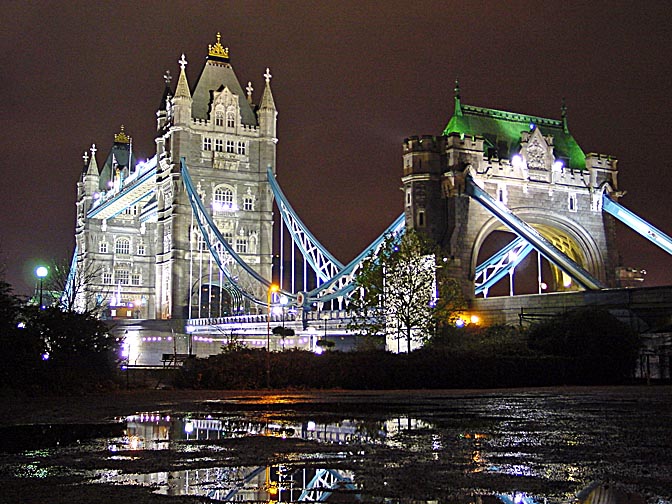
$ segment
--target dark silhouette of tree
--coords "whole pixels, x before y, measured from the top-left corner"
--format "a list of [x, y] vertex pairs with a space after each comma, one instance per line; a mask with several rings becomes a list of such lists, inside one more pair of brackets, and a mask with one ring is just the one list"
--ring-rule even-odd
[[606, 310], [600, 309], [580, 309], [563, 314], [535, 325], [529, 332], [529, 345], [531, 349], [543, 354], [564, 357], [573, 363], [579, 383], [614, 383], [630, 377], [638, 356], [640, 342], [637, 333], [626, 324], [620, 321]]

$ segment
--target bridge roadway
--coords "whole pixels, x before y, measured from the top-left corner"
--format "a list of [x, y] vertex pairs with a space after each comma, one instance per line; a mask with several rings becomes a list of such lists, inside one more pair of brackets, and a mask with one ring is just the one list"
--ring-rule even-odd
[[[114, 334], [128, 341], [128, 365], [151, 366], [164, 365], [162, 358], [165, 354], [192, 355], [203, 357], [220, 353], [222, 346], [235, 341], [260, 349], [269, 345], [272, 352], [290, 348], [297, 348], [314, 351], [318, 349], [317, 342], [324, 338], [333, 342], [338, 350], [352, 350], [356, 345], [356, 337], [347, 330], [349, 318], [347, 311], [314, 311], [305, 313], [305, 318], [289, 313], [282, 315], [272, 314], [269, 324], [265, 315], [249, 315], [181, 320], [115, 320]], [[526, 325], [545, 318], [582, 307], [599, 307], [608, 310], [641, 333], [672, 332], [672, 286], [593, 290], [558, 293], [477, 298], [472, 301], [467, 314], [478, 316], [482, 324], [489, 325], [495, 324]], [[283, 326], [296, 334], [283, 339], [272, 333], [273, 328]], [[271, 334], [267, 340], [269, 327]]]

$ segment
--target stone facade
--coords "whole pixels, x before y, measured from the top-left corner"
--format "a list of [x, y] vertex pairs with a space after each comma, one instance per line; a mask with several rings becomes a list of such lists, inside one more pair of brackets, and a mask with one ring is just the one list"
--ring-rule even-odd
[[[424, 232], [442, 246], [445, 255], [444, 264], [459, 281], [467, 298], [474, 297], [474, 278], [480, 249], [487, 237], [496, 230], [507, 230], [500, 221], [480, 204], [465, 194], [466, 177], [471, 176], [475, 183], [520, 218], [532, 226], [556, 247], [605, 285], [613, 287], [616, 283], [617, 252], [615, 247], [613, 217], [602, 213], [602, 195], [604, 191], [617, 198], [617, 161], [610, 157], [596, 154], [585, 155], [568, 131], [564, 108], [562, 121], [463, 105], [456, 87], [455, 112], [441, 136], [414, 136], [405, 140], [403, 155], [403, 184], [407, 227]], [[553, 290], [571, 290], [576, 288], [559, 269], [553, 268], [554, 283]]]
[[[99, 170], [93, 149], [78, 185], [76, 241], [78, 270], [95, 272], [81, 291], [78, 301], [80, 305], [102, 304], [108, 315], [114, 317], [159, 319], [222, 316], [252, 309], [240, 289], [219, 272], [193, 218], [190, 202], [182, 179], [181, 160], [185, 162], [197, 193], [222, 235], [241, 258], [264, 278], [271, 279], [272, 249], [272, 194], [265, 176], [269, 167], [275, 172], [276, 152], [276, 110], [270, 86], [270, 71], [266, 71], [264, 88], [259, 105], [253, 104], [251, 83], [244, 92], [231, 66], [228, 48], [222, 47], [218, 33], [216, 44], [210, 46], [205, 63], [194, 86], [190, 88], [186, 74], [187, 62], [183, 55], [180, 61], [181, 70], [174, 90], [168, 77], [157, 116], [156, 157], [139, 165], [133, 156], [131, 139], [123, 132], [117, 136], [103, 168]], [[229, 257], [226, 267], [245, 293], [258, 299], [265, 299], [265, 290]]]

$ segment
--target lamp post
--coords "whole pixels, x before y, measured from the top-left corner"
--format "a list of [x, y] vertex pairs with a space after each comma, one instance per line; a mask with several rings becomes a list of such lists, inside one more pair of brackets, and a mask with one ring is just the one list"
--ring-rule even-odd
[[35, 273], [39, 280], [39, 309], [42, 310], [43, 308], [43, 282], [44, 278], [48, 275], [48, 269], [44, 266], [40, 266], [36, 268]]
[[288, 297], [284, 295], [281, 295], [279, 301], [280, 301], [282, 313], [281, 312], [282, 322], [282, 349], [284, 352], [285, 338], [286, 334], [285, 333], [285, 308], [288, 302]]
[[270, 325], [271, 307], [271, 303], [272, 293], [279, 291], [279, 286], [276, 284], [272, 284], [268, 286], [267, 297], [267, 334], [266, 357], [266, 380], [267, 388], [271, 389], [270, 388]]

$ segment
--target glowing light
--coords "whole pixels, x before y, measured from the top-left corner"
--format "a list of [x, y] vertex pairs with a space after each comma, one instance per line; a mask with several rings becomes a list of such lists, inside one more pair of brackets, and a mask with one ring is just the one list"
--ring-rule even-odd
[[23, 329], [27, 327], [26, 326], [25, 322], [20, 322], [17, 324], [17, 328]]
[[512, 165], [516, 168], [520, 168], [524, 167], [525, 164], [523, 158], [518, 154], [517, 154], [513, 156], [512, 161]]
[[471, 315], [470, 319], [470, 323], [474, 324], [478, 324], [480, 322], [480, 318], [476, 315]]
[[48, 352], [44, 352], [41, 357], [43, 361], [45, 361], [49, 360], [50, 356]]
[[542, 290], [546, 290], [548, 287], [548, 286], [545, 282], [541, 282], [540, 285], [540, 286]]
[[569, 288], [572, 284], [572, 282], [571, 278], [566, 278], [563, 283], [563, 285], [565, 288]]
[[464, 327], [465, 323], [466, 322], [462, 319], [460, 318], [455, 321], [455, 326], [459, 328]]
[[45, 278], [48, 274], [48, 269], [44, 266], [40, 266], [36, 268], [35, 273], [38, 278]]
[[564, 167], [563, 161], [557, 160], [553, 163], [553, 169], [557, 171], [562, 171]]
[[194, 427], [194, 425], [192, 421], [188, 420], [185, 423], [185, 428], [184, 426], [185, 433], [189, 434], [193, 433]]

